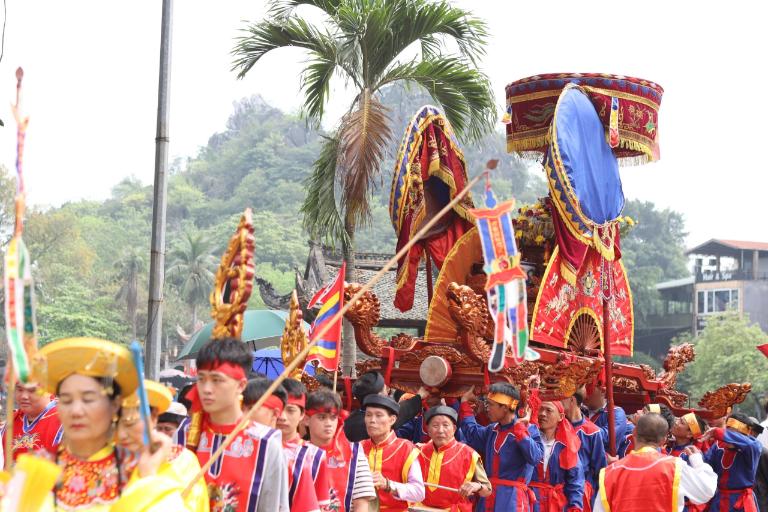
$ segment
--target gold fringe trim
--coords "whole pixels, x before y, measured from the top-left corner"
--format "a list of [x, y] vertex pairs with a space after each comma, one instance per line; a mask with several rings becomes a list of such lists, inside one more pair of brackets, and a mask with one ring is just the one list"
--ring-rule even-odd
[[508, 135], [507, 140], [507, 152], [509, 153], [536, 150], [540, 151], [549, 144], [549, 134], [539, 136], [519, 138], [521, 139], [514, 138], [514, 135]]

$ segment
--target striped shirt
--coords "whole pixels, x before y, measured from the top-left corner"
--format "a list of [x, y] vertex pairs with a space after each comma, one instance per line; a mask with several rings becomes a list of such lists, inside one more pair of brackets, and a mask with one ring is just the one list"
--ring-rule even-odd
[[376, 498], [376, 491], [373, 484], [372, 475], [368, 461], [364, 451], [361, 448], [358, 452], [354, 485], [352, 491], [352, 500], [361, 499], [368, 499], [370, 500]]

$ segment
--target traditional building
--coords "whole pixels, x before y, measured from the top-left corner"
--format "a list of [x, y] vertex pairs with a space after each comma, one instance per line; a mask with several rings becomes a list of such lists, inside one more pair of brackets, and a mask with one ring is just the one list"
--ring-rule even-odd
[[[426, 276], [424, 272], [419, 272], [417, 280], [413, 308], [405, 313], [401, 312], [393, 306], [396, 278], [396, 267], [373, 286], [373, 291], [380, 300], [381, 319], [376, 327], [406, 330], [421, 336], [424, 334], [428, 306]], [[342, 257], [340, 252], [310, 241], [310, 248], [304, 272], [296, 271], [296, 287], [300, 302], [304, 307], [315, 292], [333, 280], [341, 267]], [[368, 282], [393, 255], [388, 254], [359, 252], [355, 254], [355, 281], [362, 284]], [[277, 295], [270, 283], [256, 276], [261, 298], [269, 308], [287, 310], [291, 295]], [[310, 323], [314, 317], [314, 312], [304, 310], [304, 318]]]

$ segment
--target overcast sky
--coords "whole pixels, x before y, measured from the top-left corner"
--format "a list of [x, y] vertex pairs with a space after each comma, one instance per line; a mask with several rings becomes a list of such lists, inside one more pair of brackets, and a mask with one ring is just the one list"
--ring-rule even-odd
[[[665, 88], [659, 123], [662, 160], [656, 164], [622, 169], [625, 195], [679, 210], [685, 215], [691, 246], [713, 237], [768, 241], [768, 167], [764, 156], [768, 107], [763, 91], [767, 83], [765, 13], [759, 2], [578, 2], [479, 0], [456, 2], [488, 21], [492, 38], [483, 66], [491, 79], [500, 109], [504, 101], [504, 84], [533, 74], [573, 71], [623, 74], [653, 80]], [[9, 107], [15, 95], [14, 69], [21, 64], [25, 70], [25, 108], [30, 117], [25, 165], [29, 202], [52, 206], [82, 198], [103, 199], [120, 179], [131, 174], [150, 184], [153, 175], [161, 1], [45, 0], [8, 0], [4, 55], [0, 67], [0, 117], [6, 126], [0, 129], [0, 163], [12, 168], [15, 157], [15, 127]], [[232, 0], [221, 1], [177, 0], [174, 6], [171, 113], [171, 156], [194, 156], [212, 133], [223, 130], [234, 100], [260, 93], [266, 101], [286, 111], [296, 111], [300, 105], [299, 74], [304, 56], [300, 50], [282, 50], [268, 56], [243, 80], [237, 81], [230, 69], [232, 42], [244, 20], [258, 19], [264, 12], [264, 2]], [[327, 125], [332, 126], [350, 98], [338, 83]]]

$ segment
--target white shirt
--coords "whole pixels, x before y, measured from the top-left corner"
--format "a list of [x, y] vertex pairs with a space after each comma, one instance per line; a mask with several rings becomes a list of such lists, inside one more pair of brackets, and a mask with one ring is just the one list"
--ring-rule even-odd
[[763, 432], [758, 435], [757, 439], [762, 443], [763, 447], [768, 448], [768, 418], [765, 418], [767, 419], [760, 423], [764, 428]]
[[425, 497], [425, 489], [421, 467], [417, 459], [411, 465], [408, 475], [407, 483], [401, 483], [390, 480], [390, 486], [396, 499], [409, 502], [416, 503], [423, 501]]
[[547, 471], [549, 460], [553, 451], [554, 446], [556, 441], [554, 438], [552, 440], [548, 440], [542, 437], [542, 441], [544, 449], [544, 454], [543, 465], [545, 472]]
[[[681, 466], [680, 481], [678, 491], [678, 505], [677, 512], [683, 511], [685, 504], [685, 498], [696, 504], [701, 504], [706, 503], [711, 500], [715, 493], [717, 488], [717, 476], [709, 465], [704, 462], [701, 453], [695, 453], [689, 456], [687, 465], [684, 460], [679, 457], [675, 458], [675, 463]], [[605, 512], [602, 501], [602, 492], [597, 498], [592, 512]]]

